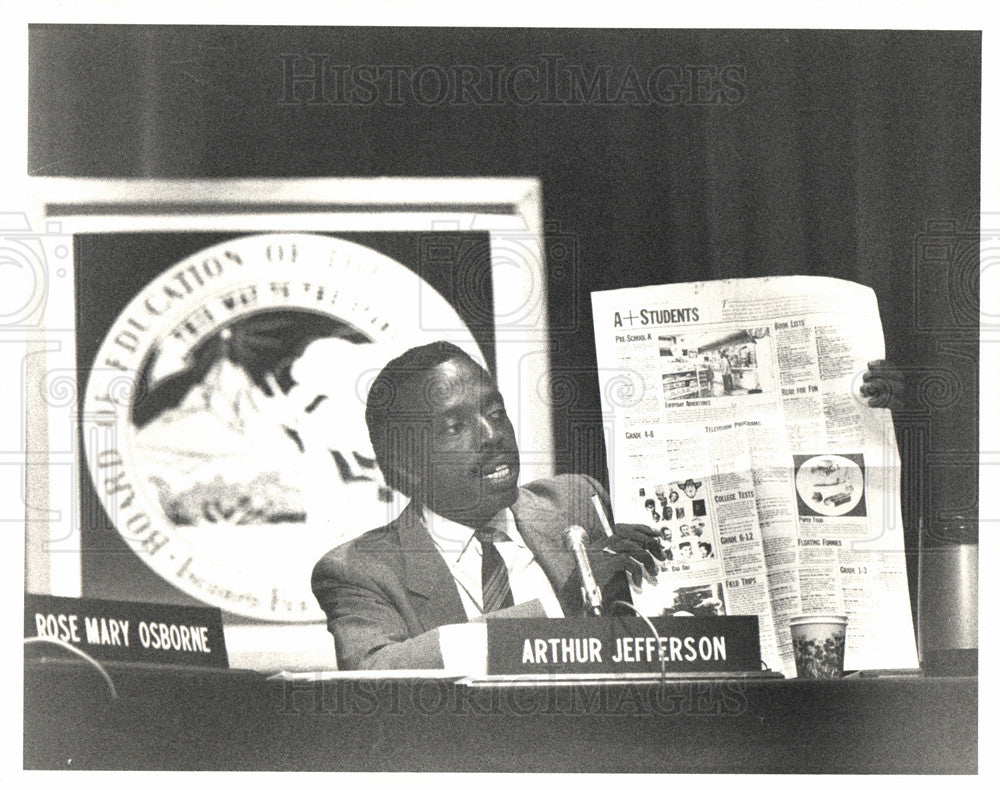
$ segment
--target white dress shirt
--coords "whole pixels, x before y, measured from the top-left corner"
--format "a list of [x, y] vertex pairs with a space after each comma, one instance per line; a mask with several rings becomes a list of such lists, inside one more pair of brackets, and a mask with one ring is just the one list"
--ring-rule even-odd
[[[473, 619], [482, 616], [482, 546], [474, 536], [475, 529], [452, 521], [423, 507], [424, 524], [453, 577], [468, 618]], [[494, 543], [507, 568], [514, 605], [538, 599], [548, 617], [562, 617], [563, 613], [548, 578], [518, 531], [511, 509], [503, 509], [486, 526], [506, 535], [511, 539]]]

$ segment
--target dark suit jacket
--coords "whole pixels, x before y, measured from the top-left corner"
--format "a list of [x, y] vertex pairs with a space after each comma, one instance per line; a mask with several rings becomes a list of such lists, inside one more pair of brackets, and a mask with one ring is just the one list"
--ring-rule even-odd
[[[331, 550], [316, 564], [312, 576], [312, 589], [328, 619], [328, 629], [334, 637], [339, 669], [439, 668], [443, 666], [437, 629], [442, 625], [469, 622], [452, 576], [421, 520], [419, 506], [411, 504], [392, 522]], [[548, 578], [566, 616], [581, 616], [583, 608], [578, 586], [569, 584], [576, 567], [572, 554], [562, 544], [564, 530], [575, 523], [585, 528], [591, 537], [604, 535], [590, 497], [598, 493], [608, 514], [608, 498], [602, 487], [588, 476], [564, 475], [522, 486], [512, 510], [517, 528]], [[539, 601], [533, 601], [486, 616], [545, 616]]]

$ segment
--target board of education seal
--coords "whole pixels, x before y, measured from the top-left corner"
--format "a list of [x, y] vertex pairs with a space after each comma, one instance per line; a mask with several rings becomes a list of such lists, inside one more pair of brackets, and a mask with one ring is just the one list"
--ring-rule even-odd
[[385, 485], [368, 439], [363, 416], [368, 387], [383, 364], [406, 348], [440, 338], [457, 343], [482, 362], [481, 353], [467, 326], [449, 302], [412, 270], [367, 246], [321, 234], [282, 233], [243, 236], [208, 248], [173, 265], [137, 292], [107, 332], [89, 375], [81, 422], [86, 463], [98, 497], [115, 528], [133, 551], [158, 574], [198, 600], [242, 616], [271, 621], [316, 621], [324, 619], [309, 589], [309, 572], [316, 558], [332, 546], [389, 521], [401, 503]]

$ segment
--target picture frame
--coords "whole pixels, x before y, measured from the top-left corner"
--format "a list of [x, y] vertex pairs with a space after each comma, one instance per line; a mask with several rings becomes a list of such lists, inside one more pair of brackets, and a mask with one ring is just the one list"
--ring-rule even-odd
[[[417, 298], [408, 326], [385, 347], [396, 350], [431, 338], [453, 340], [494, 372], [522, 450], [522, 482], [551, 475], [554, 469], [551, 404], [536, 384], [548, 376], [545, 244], [540, 182], [531, 178], [32, 179], [33, 227], [44, 229], [23, 241], [49, 276], [39, 281], [36, 328], [29, 337], [26, 359], [26, 439], [29, 456], [49, 460], [27, 466], [26, 591], [51, 595], [131, 598], [222, 607], [231, 666], [264, 669], [333, 668], [333, 644], [308, 593], [308, 561], [304, 555], [290, 569], [298, 595], [286, 595], [276, 582], [268, 599], [269, 558], [297, 540], [276, 536], [285, 516], [266, 515], [267, 506], [248, 504], [262, 479], [245, 477], [242, 491], [222, 490], [209, 467], [234, 470], [233, 456], [196, 445], [200, 440], [228, 447], [231, 435], [215, 433], [217, 421], [177, 422], [189, 401], [167, 398], [158, 406], [156, 391], [187, 376], [186, 393], [201, 373], [190, 374], [192, 354], [220, 337], [245, 339], [247, 322], [264, 315], [270, 330], [256, 320], [251, 338], [271, 344], [293, 333], [300, 346], [325, 330], [303, 328], [317, 312], [302, 301], [263, 298], [247, 280], [255, 249], [263, 250], [272, 292], [277, 271], [294, 281], [314, 245], [310, 265], [363, 289], [373, 284], [370, 302], [386, 299], [383, 312], [399, 323]], [[162, 460], [163, 435], [183, 469], [156, 494], [135, 481]], [[274, 375], [274, 363], [255, 367], [242, 361], [251, 381], [242, 384], [262, 402], [276, 400], [262, 376]], [[167, 418], [153, 444], [140, 439], [139, 401]], [[244, 563], [224, 570], [216, 560], [236, 544], [246, 551], [254, 583], [241, 585]], [[222, 266], [235, 260], [234, 283], [255, 292], [254, 303], [233, 306]], [[389, 521], [399, 501], [385, 502], [382, 512], [366, 510], [365, 530]], [[164, 500], [164, 489], [183, 489], [194, 469], [200, 500], [185, 510], [195, 486]], [[280, 390], [300, 386], [286, 363]], [[255, 547], [247, 519], [268, 532]], [[355, 324], [371, 305], [355, 298]], [[194, 529], [217, 537], [188, 545]], [[306, 277], [300, 285], [314, 296], [323, 289]], [[355, 536], [353, 526], [323, 548]], [[303, 544], [320, 547], [322, 528]], [[314, 469], [320, 494], [327, 495], [320, 472]], [[176, 447], [186, 434], [194, 437], [192, 446]], [[353, 413], [354, 434], [365, 429]]]

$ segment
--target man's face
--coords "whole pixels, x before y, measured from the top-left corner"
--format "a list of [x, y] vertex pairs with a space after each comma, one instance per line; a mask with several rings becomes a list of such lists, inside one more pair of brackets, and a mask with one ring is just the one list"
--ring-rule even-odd
[[697, 487], [694, 483], [690, 483], [685, 485], [684, 490], [688, 497], [692, 498], [696, 495], [697, 491]]
[[502, 509], [513, 505], [518, 495], [519, 453], [512, 425], [504, 407], [503, 399], [491, 377], [476, 365], [461, 357], [439, 364], [418, 379], [405, 394], [405, 401], [418, 411], [426, 409], [429, 431], [426, 464], [415, 464], [409, 468], [419, 472], [413, 488], [431, 510], [454, 521], [472, 526], [480, 526]]

